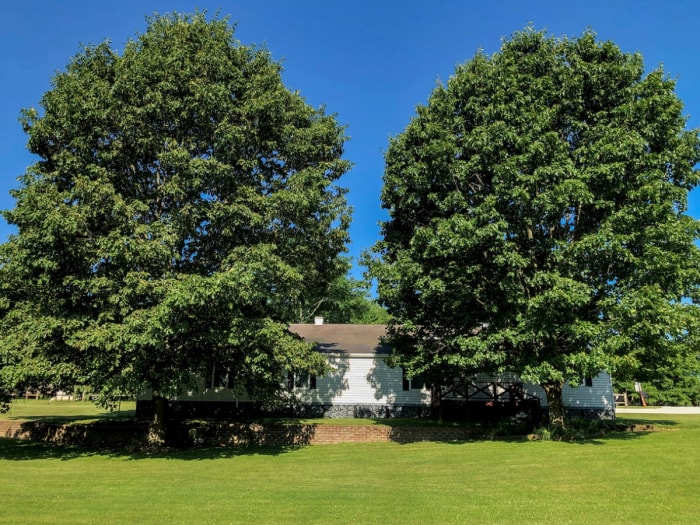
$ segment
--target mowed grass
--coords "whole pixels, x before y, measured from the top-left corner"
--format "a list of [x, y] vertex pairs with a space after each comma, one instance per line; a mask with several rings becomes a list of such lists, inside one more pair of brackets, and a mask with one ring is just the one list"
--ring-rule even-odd
[[149, 523], [353, 524], [572, 523], [697, 523], [700, 515], [700, 416], [660, 415], [625, 417], [625, 421], [650, 422], [665, 430], [646, 433], [621, 433], [585, 442], [476, 441], [460, 443], [389, 443], [326, 445], [293, 449], [265, 448], [235, 450], [224, 448], [200, 449], [164, 453], [160, 455], [106, 454], [0, 439], [0, 478], [4, 482], [0, 502], [0, 523], [90, 524]]
[[133, 417], [135, 413], [135, 401], [121, 401], [113, 411], [97, 406], [92, 401], [57, 401], [46, 399], [13, 399], [8, 413], [0, 413], [0, 420], [34, 420], [38, 419], [50, 421], [76, 421]]

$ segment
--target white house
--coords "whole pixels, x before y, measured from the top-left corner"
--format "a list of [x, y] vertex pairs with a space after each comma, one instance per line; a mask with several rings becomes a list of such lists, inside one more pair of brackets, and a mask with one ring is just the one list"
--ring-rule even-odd
[[[306, 374], [288, 377], [288, 389], [290, 404], [286, 413], [310, 417], [376, 417], [427, 416], [432, 415], [431, 391], [426, 388], [422, 381], [406, 378], [400, 368], [391, 368], [385, 363], [392, 349], [381, 342], [387, 333], [385, 325], [317, 324], [292, 324], [289, 329], [306, 340], [315, 342], [318, 351], [325, 355], [334, 371], [322, 378]], [[442, 404], [446, 415], [461, 418], [470, 413], [476, 415], [501, 414], [517, 411], [535, 405], [547, 408], [546, 395], [541, 387], [521, 382], [513, 373], [498, 377], [478, 376], [468, 385], [442, 392]], [[172, 400], [172, 407], [191, 415], [230, 415], [247, 413], [253, 405], [252, 401], [217, 378], [214, 370], [211, 378], [202, 378], [197, 388], [183, 392]], [[564, 387], [564, 404], [569, 412], [586, 417], [614, 417], [614, 400], [610, 375], [603, 373], [577, 388]], [[148, 410], [151, 392], [144, 392], [138, 399], [137, 410]]]

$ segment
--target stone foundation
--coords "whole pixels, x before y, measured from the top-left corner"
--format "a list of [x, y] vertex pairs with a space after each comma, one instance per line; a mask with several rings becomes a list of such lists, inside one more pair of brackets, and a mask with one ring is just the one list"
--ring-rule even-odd
[[[396, 418], [426, 418], [439, 417], [431, 406], [421, 405], [300, 405], [274, 408], [266, 407], [254, 402], [233, 402], [171, 401], [169, 405], [169, 416], [178, 419], [251, 419], [269, 417], [296, 418], [362, 418], [373, 419]], [[541, 407], [537, 401], [528, 401], [514, 404], [510, 403], [487, 403], [480, 401], [463, 402], [443, 401], [442, 419], [453, 421], [496, 421], [514, 416], [521, 412], [527, 413], [535, 424], [547, 416], [547, 407]], [[604, 408], [575, 408], [567, 407], [567, 415], [571, 418], [596, 419], [613, 419], [615, 415], [614, 407]], [[153, 401], [138, 400], [136, 408], [136, 416], [142, 418], [150, 418], [153, 414]]]
[[568, 418], [578, 418], [592, 420], [600, 419], [602, 420], [615, 419], [615, 411], [614, 407], [606, 408], [573, 408], [567, 407], [566, 410]]
[[[272, 417], [295, 418], [367, 418], [372, 419], [395, 418], [429, 418], [433, 416], [432, 407], [423, 405], [408, 405], [404, 406], [388, 405], [301, 405], [275, 408], [265, 407], [253, 402], [206, 402], [170, 401], [169, 406], [169, 416], [179, 419], [208, 418], [230, 419]], [[138, 400], [136, 408], [136, 417], [150, 418], [153, 413], [153, 401]]]

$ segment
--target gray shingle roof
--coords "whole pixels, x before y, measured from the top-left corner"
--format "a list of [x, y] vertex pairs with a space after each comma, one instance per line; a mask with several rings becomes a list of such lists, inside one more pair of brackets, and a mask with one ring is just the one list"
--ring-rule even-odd
[[382, 339], [386, 336], [386, 325], [326, 324], [321, 325], [309, 324], [291, 324], [289, 330], [310, 342], [316, 342], [319, 352], [329, 354], [347, 354], [353, 356], [362, 356], [369, 357], [390, 355], [391, 347], [383, 343]]

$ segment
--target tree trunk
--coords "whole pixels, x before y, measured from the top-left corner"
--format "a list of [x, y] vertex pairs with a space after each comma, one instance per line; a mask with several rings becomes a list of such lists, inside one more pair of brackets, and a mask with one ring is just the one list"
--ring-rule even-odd
[[566, 416], [562, 398], [563, 382], [544, 384], [543, 387], [547, 397], [549, 416], [549, 421], [550, 425], [562, 428], [565, 428]]
[[154, 409], [153, 418], [149, 426], [148, 438], [148, 444], [151, 446], [160, 447], [165, 444], [166, 432], [166, 420], [168, 403], [166, 398], [158, 396], [153, 397]]
[[443, 418], [443, 409], [441, 391], [441, 386], [434, 386], [431, 390], [431, 394], [432, 416], [437, 418], [441, 421]]

